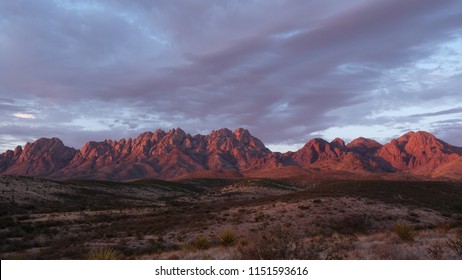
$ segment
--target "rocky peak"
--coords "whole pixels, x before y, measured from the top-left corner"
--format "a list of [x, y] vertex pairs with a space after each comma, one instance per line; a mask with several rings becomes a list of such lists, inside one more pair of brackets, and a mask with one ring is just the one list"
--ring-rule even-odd
[[81, 152], [84, 158], [95, 157], [101, 156], [109, 150], [111, 149], [111, 145], [106, 141], [100, 142], [99, 142], [92, 141], [88, 142], [82, 147]]
[[341, 149], [344, 149], [345, 147], [345, 143], [343, 139], [339, 138], [335, 138], [334, 140], [330, 142], [330, 144], [333, 148], [334, 147]]
[[152, 137], [152, 141], [153, 140], [157, 142], [165, 136], [166, 132], [160, 129], [158, 129], [153, 133]]
[[169, 144], [174, 145], [178, 145], [182, 143], [185, 139], [186, 138], [186, 134], [181, 128], [177, 128], [169, 131], [168, 131], [164, 137], [164, 138], [168, 139]]
[[0, 172], [2, 172], [9, 168], [12, 163], [13, 155], [13, 151], [9, 150], [8, 150], [1, 154], [0, 155]]
[[369, 139], [362, 137], [360, 137], [353, 140], [346, 146], [348, 150], [349, 150], [356, 153], [375, 153], [378, 149], [382, 147], [382, 145], [376, 141], [371, 139]]
[[333, 147], [331, 147], [330, 143], [320, 138], [314, 138], [305, 144], [301, 149], [294, 153], [294, 157], [295, 161], [299, 163], [300, 165], [305, 166], [310, 165], [318, 161], [322, 161], [335, 158], [339, 158], [338, 157], [341, 152], [338, 148], [336, 152]]
[[232, 131], [226, 128], [222, 128], [218, 130], [212, 130], [210, 134], [208, 136], [211, 138], [217, 138], [228, 137], [232, 137], [233, 133]]
[[433, 135], [427, 132], [419, 131], [417, 132], [409, 132], [398, 138], [392, 140], [381, 148], [377, 153], [378, 156], [390, 163], [390, 165], [399, 170], [408, 170], [415, 171], [416, 173], [428, 171], [443, 163], [448, 162], [460, 156], [457, 152], [457, 148], [450, 145], [438, 139]]
[[396, 139], [399, 143], [404, 142], [410, 141], [409, 140], [410, 138], [416, 134], [416, 132], [412, 131], [410, 131], [397, 138]]
[[50, 138], [52, 139], [45, 138], [41, 138], [32, 143], [28, 142], [25, 146], [24, 149], [21, 153], [23, 157], [33, 157], [35, 158], [47, 154], [53, 154], [57, 153], [62, 152], [67, 149], [71, 149], [64, 146], [63, 142], [57, 138]]
[[247, 129], [239, 128], [234, 131], [234, 135], [237, 140], [243, 143], [249, 143], [252, 137], [250, 133]]
[[10, 150], [6, 150], [3, 154], [0, 155], [1, 156], [6, 159], [13, 159], [14, 157], [14, 151]]
[[[23, 147], [19, 146], [13, 151], [8, 151], [0, 155], [0, 173], [5, 174], [13, 174], [31, 176], [44, 176], [57, 179], [78, 178], [113, 180], [123, 180], [145, 178], [156, 178], [169, 179], [195, 172], [214, 172], [220, 170], [232, 170], [236, 172], [285, 166], [310, 167], [329, 170], [367, 171], [408, 172], [423, 174], [430, 174], [438, 166], [462, 158], [462, 149], [445, 143], [428, 132], [410, 132], [383, 145], [371, 139], [357, 138], [346, 145], [342, 139], [336, 138], [330, 143], [320, 138], [311, 139], [299, 151], [282, 154], [270, 152], [260, 140], [252, 136], [247, 129], [239, 128], [233, 131], [225, 128], [213, 131], [208, 135], [188, 135], [181, 129], [177, 128], [166, 132], [162, 130], [142, 133], [134, 139], [108, 140], [100, 142], [90, 141], [83, 146], [80, 152], [66, 146], [57, 138], [42, 138]], [[449, 165], [453, 170], [461, 165]]]
[[19, 145], [15, 148], [13, 156], [15, 157], [15, 158], [20, 156], [21, 155], [23, 151], [22, 146], [19, 146]]
[[16, 148], [16, 153], [20, 155], [15, 162], [7, 172], [14, 174], [37, 176], [54, 173], [53, 172], [62, 168], [68, 164], [77, 152], [75, 149], [66, 147], [60, 139], [56, 138], [40, 138], [34, 142], [25, 145], [24, 149]]
[[153, 137], [153, 133], [151, 132], [146, 132], [142, 133], [135, 139], [139, 141], [140, 142], [145, 142], [149, 140]]
[[318, 151], [322, 151], [326, 148], [325, 147], [329, 145], [329, 143], [325, 140], [321, 138], [314, 138], [307, 142], [304, 147], [311, 148], [313, 148]]
[[208, 149], [216, 149], [224, 151], [230, 151], [234, 149], [253, 150], [260, 152], [268, 153], [270, 152], [259, 139], [253, 137], [247, 129], [239, 128], [233, 132], [226, 128], [224, 128], [216, 131], [214, 129], [207, 138], [208, 144]]
[[444, 149], [447, 145], [443, 141], [439, 140], [433, 135], [429, 133], [420, 131], [413, 133], [407, 133], [405, 137], [399, 137], [398, 142], [406, 143], [405, 147], [407, 151], [414, 153], [429, 147], [432, 149]]

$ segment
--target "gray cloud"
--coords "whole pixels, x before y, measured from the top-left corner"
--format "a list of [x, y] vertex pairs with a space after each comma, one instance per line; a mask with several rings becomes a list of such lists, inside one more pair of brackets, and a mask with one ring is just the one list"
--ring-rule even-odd
[[430, 117], [435, 116], [448, 115], [453, 114], [462, 113], [462, 107], [456, 107], [458, 108], [453, 108], [451, 109], [434, 112], [419, 114], [415, 114], [408, 117], [411, 117], [419, 118], [424, 117]]
[[435, 123], [432, 132], [439, 136], [439, 138], [440, 138], [450, 143], [450, 144], [462, 147], [462, 119], [457, 119], [459, 120], [449, 120], [444, 123]]
[[[2, 148], [12, 148], [8, 143], [54, 135], [64, 139], [66, 144], [80, 147], [86, 140], [135, 136], [141, 131], [181, 127], [192, 133], [208, 131], [222, 127], [245, 127], [268, 144], [305, 142], [311, 135], [322, 135], [322, 130], [350, 125], [408, 127], [411, 117], [420, 119], [459, 114], [460, 110], [448, 112], [434, 107], [459, 107], [462, 52], [462, 4], [455, 0], [434, 1], [362, 0], [336, 2], [324, 1], [174, 1], [75, 1], [61, 0], [35, 1], [0, 1], [0, 110], [5, 117], [0, 121], [3, 137]], [[451, 141], [456, 142], [458, 123], [436, 125], [436, 121], [413, 125], [408, 129], [431, 129]], [[375, 117], [375, 115], [405, 108], [410, 106], [421, 107], [421, 112], [408, 114], [410, 118]], [[34, 114], [35, 119], [21, 119], [13, 116], [16, 112]], [[356, 134], [368, 136], [368, 128]]]

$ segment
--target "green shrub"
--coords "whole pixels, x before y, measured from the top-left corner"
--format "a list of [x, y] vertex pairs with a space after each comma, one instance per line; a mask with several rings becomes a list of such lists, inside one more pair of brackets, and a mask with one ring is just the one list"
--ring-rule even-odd
[[405, 222], [397, 222], [394, 227], [394, 231], [398, 236], [401, 240], [408, 242], [412, 241], [414, 237], [414, 231], [413, 226]]
[[219, 235], [220, 243], [224, 246], [231, 246], [235, 245], [238, 239], [238, 237], [235, 232], [230, 229], [224, 229]]
[[116, 260], [121, 259], [122, 256], [121, 256], [120, 252], [112, 248], [99, 248], [94, 250], [93, 250], [87, 255], [87, 259], [92, 260]]

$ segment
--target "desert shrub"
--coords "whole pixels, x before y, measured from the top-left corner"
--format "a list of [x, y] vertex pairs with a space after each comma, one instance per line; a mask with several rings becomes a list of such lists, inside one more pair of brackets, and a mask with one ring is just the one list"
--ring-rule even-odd
[[356, 235], [343, 235], [335, 234], [331, 237], [323, 240], [322, 238], [317, 240], [318, 242], [317, 246], [324, 246], [323, 251], [325, 255], [325, 259], [330, 260], [342, 260], [348, 258], [348, 253], [353, 250], [356, 246], [358, 239]]
[[255, 218], [255, 222], [260, 222], [265, 220], [267, 216], [263, 213], [260, 213], [256, 215]]
[[163, 252], [166, 248], [165, 244], [162, 239], [151, 239], [149, 240], [151, 252], [156, 253]]
[[224, 246], [231, 246], [235, 245], [238, 239], [238, 237], [236, 233], [230, 229], [224, 229], [219, 235], [220, 243]]
[[351, 214], [350, 215], [340, 216], [340, 218], [335, 218], [329, 221], [330, 225], [337, 233], [344, 234], [366, 233], [370, 226], [370, 222], [365, 214]]
[[442, 247], [438, 246], [433, 246], [435, 247], [429, 248], [427, 249], [427, 253], [430, 259], [435, 260], [441, 260], [443, 259], [444, 251]]
[[456, 254], [459, 256], [462, 256], [462, 233], [459, 233], [457, 238], [455, 239], [451, 239], [447, 241], [447, 244], [450, 249]]
[[243, 259], [282, 260], [301, 259], [316, 259], [317, 255], [313, 252], [305, 248], [302, 237], [296, 234], [296, 232], [290, 229], [285, 229], [279, 225], [269, 228], [264, 228], [252, 242], [247, 242], [243, 245], [239, 246], [238, 251], [240, 252], [242, 260]]
[[117, 260], [122, 258], [122, 256], [120, 252], [112, 248], [98, 248], [89, 252], [87, 256], [87, 259], [92, 260]]
[[201, 235], [201, 236], [196, 237], [190, 244], [191, 248], [198, 250], [205, 250], [209, 248], [210, 248], [210, 242], [207, 237]]
[[438, 224], [437, 224], [435, 228], [436, 228], [436, 231], [442, 233], [446, 233], [450, 230], [452, 226], [447, 222], [442, 222]]
[[412, 217], [417, 217], [415, 218], [419, 217], [418, 213], [417, 213], [414, 211], [410, 211], [409, 210], [408, 215]]
[[32, 224], [23, 224], [22, 226], [21, 224], [21, 228], [26, 234], [30, 234], [34, 233], [35, 229], [35, 226]]
[[11, 217], [3, 217], [1, 218], [0, 219], [0, 228], [3, 229], [11, 227], [16, 225], [17, 224], [15, 220]]
[[412, 241], [414, 237], [414, 231], [413, 227], [409, 224], [405, 222], [397, 222], [394, 227], [394, 231], [401, 240], [408, 242]]

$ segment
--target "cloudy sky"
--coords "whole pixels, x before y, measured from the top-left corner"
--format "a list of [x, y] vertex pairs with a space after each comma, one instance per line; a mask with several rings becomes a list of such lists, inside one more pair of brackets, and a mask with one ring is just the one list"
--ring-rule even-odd
[[448, 142], [462, 147], [462, 0], [291, 0], [200, 1], [186, 0], [0, 0], [0, 150], [10, 149], [41, 137], [59, 137], [69, 146], [80, 148], [86, 141], [135, 137], [141, 132], [180, 127], [192, 134], [207, 134], [213, 129], [244, 127], [275, 151], [295, 150], [312, 137], [323, 137], [328, 140], [338, 136], [350, 140], [359, 136], [366, 136], [382, 142], [411, 130], [425, 130]]

